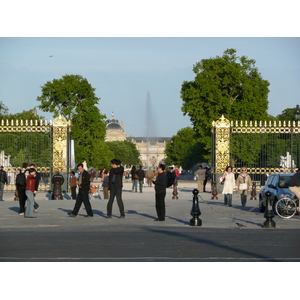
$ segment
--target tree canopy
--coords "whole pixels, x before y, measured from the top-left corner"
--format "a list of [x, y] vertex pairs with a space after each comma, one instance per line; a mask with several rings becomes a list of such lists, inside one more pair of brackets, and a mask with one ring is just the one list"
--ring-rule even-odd
[[166, 144], [165, 154], [167, 155], [167, 164], [173, 164], [177, 166], [182, 166], [183, 169], [187, 170], [192, 168], [196, 164], [200, 161], [204, 160], [202, 156], [203, 151], [201, 142], [196, 133], [191, 127], [187, 127], [178, 131], [176, 135], [172, 136], [172, 140]]
[[37, 97], [37, 101], [42, 102], [39, 106], [40, 109], [46, 112], [52, 112], [56, 118], [60, 114], [68, 119], [72, 119], [74, 114], [80, 113], [83, 103], [89, 103], [90, 106], [96, 105], [100, 99], [95, 95], [95, 89], [91, 85], [86, 79], [79, 75], [65, 75], [60, 79], [53, 79], [53, 81], [48, 81], [45, 85], [41, 87], [42, 91], [42, 96]]
[[235, 49], [226, 49], [222, 57], [216, 56], [215, 58], [203, 59], [192, 67], [196, 78], [192, 81], [184, 81], [181, 90], [181, 97], [183, 101], [182, 112], [190, 117], [191, 121], [203, 144], [207, 154], [209, 154], [211, 145], [211, 129], [212, 121], [219, 119], [222, 114], [229, 120], [259, 120], [267, 118], [269, 82], [263, 79], [255, 65], [255, 61], [244, 56], [238, 57]]
[[130, 166], [133, 165], [140, 165], [141, 163], [139, 156], [140, 154], [136, 147], [137, 146], [133, 143], [125, 140], [126, 141], [116, 141], [106, 142], [111, 152], [113, 152], [114, 157], [118, 158], [122, 163], [122, 165]]
[[72, 130], [72, 137], [74, 141], [75, 155], [75, 159], [76, 163], [87, 162], [88, 166], [99, 168], [107, 167], [112, 157], [112, 153], [104, 141], [106, 130], [106, 126], [104, 120], [106, 116], [101, 114], [97, 106], [100, 99], [95, 94], [95, 90], [87, 80], [79, 75], [65, 75], [60, 79], [56, 79], [49, 81], [42, 87], [42, 95], [36, 99], [41, 102], [40, 109], [46, 112], [52, 112], [56, 118], [60, 113], [66, 118], [71, 120], [73, 125]]

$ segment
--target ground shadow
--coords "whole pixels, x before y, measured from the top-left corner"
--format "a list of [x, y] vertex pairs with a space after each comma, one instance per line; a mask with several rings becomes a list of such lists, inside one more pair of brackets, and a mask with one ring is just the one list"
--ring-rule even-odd
[[195, 237], [195, 235], [191, 235], [177, 232], [173, 232], [161, 229], [156, 229], [150, 228], [145, 230], [159, 234], [183, 238], [184, 239], [201, 244], [211, 245], [211, 246], [222, 249], [225, 251], [229, 251], [229, 250], [244, 256], [251, 258], [256, 258], [262, 260], [271, 261], [275, 262], [276, 261], [280, 261], [280, 260], [273, 258], [268, 257], [263, 255], [234, 247], [232, 246], [228, 246], [228, 244], [223, 244], [210, 240], [212, 239], [207, 239], [199, 237]]
[[17, 213], [19, 213], [20, 208], [18, 207], [9, 207], [9, 209]]
[[152, 219], [156, 219], [156, 217], [143, 213], [139, 213], [135, 210], [127, 210], [127, 214], [135, 214], [146, 217]]

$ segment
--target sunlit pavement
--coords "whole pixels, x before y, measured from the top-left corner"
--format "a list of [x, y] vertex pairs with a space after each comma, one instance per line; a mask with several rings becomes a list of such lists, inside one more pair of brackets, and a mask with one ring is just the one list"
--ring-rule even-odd
[[[173, 188], [167, 188], [166, 205], [166, 220], [162, 222], [155, 222], [156, 214], [155, 210], [154, 189], [144, 185], [143, 192], [132, 193], [130, 181], [124, 183], [123, 196], [126, 218], [118, 220], [119, 212], [116, 201], [114, 202], [112, 219], [106, 219], [106, 206], [108, 200], [104, 200], [102, 190], [100, 191], [101, 199], [95, 194], [91, 201], [94, 214], [94, 218], [85, 218], [86, 213], [83, 205], [76, 218], [71, 218], [66, 214], [73, 209], [75, 202], [65, 195], [69, 200], [48, 200], [50, 195], [43, 193], [38, 193], [36, 200], [40, 206], [35, 219], [28, 219], [18, 215], [18, 202], [13, 201], [13, 193], [4, 193], [4, 202], [0, 202], [0, 261], [300, 261], [299, 255], [300, 215], [286, 220], [275, 215], [276, 228], [270, 229], [261, 228], [265, 221], [264, 214], [258, 211], [258, 200], [250, 200], [249, 194], [246, 207], [241, 207], [239, 194], [233, 194], [233, 207], [224, 206], [222, 194], [218, 194], [218, 200], [212, 200], [212, 195], [208, 192], [199, 194], [199, 205], [201, 213], [202, 226], [190, 226], [191, 212], [193, 200], [192, 190], [197, 187], [197, 182], [179, 181], [178, 190], [178, 199], [173, 199]], [[243, 225], [240, 228], [236, 223]]]

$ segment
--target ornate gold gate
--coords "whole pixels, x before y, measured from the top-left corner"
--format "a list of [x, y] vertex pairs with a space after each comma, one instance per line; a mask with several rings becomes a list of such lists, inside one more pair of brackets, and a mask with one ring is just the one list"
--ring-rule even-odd
[[9, 179], [9, 185], [4, 188], [7, 190], [15, 190], [15, 172], [20, 169], [23, 162], [34, 163], [41, 175], [39, 190], [49, 190], [51, 185], [51, 180], [53, 172], [57, 170], [63, 174], [70, 171], [70, 158], [71, 122], [60, 116], [49, 122], [45, 120], [2, 120], [0, 127], [0, 164], [4, 166], [4, 170], [7, 172]]
[[299, 164], [299, 144], [300, 122], [290, 121], [229, 121], [222, 115], [220, 119], [212, 122], [212, 169], [214, 176], [213, 180], [216, 180], [218, 176], [225, 172], [226, 166], [231, 165], [235, 173], [239, 173], [242, 167], [246, 167], [248, 172], [253, 175], [254, 180], [264, 183], [266, 174], [275, 173], [294, 172]]

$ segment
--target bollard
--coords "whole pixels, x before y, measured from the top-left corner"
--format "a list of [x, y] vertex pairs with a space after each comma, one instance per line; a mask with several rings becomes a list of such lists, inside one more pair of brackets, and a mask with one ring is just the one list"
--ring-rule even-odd
[[256, 182], [253, 182], [252, 187], [251, 195], [250, 200], [256, 200]]
[[216, 181], [213, 182], [212, 193], [211, 191], [212, 195], [212, 198], [210, 199], [215, 200], [213, 199], [218, 200], [218, 196], [217, 198], [218, 193], [217, 192]]
[[193, 202], [192, 209], [190, 214], [191, 214], [193, 218], [190, 221], [190, 226], [202, 226], [202, 221], [199, 217], [201, 214], [200, 207], [199, 209], [198, 197], [198, 193], [199, 193], [198, 189], [194, 189], [192, 192], [194, 196], [193, 197]]
[[276, 228], [276, 223], [272, 220], [274, 217], [274, 213], [272, 209], [271, 203], [270, 202], [270, 198], [271, 194], [268, 190], [265, 194], [267, 198], [266, 201], [266, 207], [265, 211], [264, 216], [266, 219], [266, 221], [264, 222], [262, 227], [265, 228]]
[[178, 194], [177, 187], [177, 182], [175, 181], [173, 185], [173, 195], [172, 199], [178, 199], [178, 195], [177, 197]]

